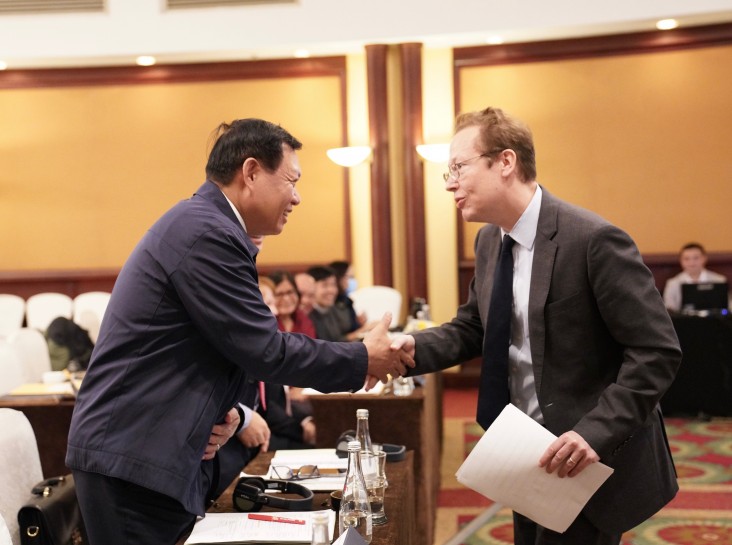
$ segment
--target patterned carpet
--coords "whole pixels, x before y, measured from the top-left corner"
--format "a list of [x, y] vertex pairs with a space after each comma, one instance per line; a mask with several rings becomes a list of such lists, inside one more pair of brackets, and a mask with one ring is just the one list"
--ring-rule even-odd
[[[708, 422], [687, 419], [669, 418], [666, 423], [679, 478], [680, 492], [674, 500], [652, 518], [624, 535], [622, 545], [732, 545], [732, 418], [715, 418]], [[442, 482], [438, 504], [435, 545], [441, 545], [446, 542], [464, 526], [491, 506], [493, 502], [459, 484], [453, 475], [480, 437], [482, 430], [474, 423], [475, 391], [446, 390], [444, 399], [445, 417], [442, 468]], [[466, 545], [509, 545], [513, 543], [511, 511], [503, 509], [462, 543]]]

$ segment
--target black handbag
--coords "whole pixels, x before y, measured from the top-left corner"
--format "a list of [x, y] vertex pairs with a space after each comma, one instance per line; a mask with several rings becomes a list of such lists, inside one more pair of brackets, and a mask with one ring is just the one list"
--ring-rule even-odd
[[76, 496], [73, 476], [70, 474], [63, 476], [51, 478], [38, 483], [32, 490], [32, 495], [28, 502], [18, 511], [19, 530], [22, 545], [81, 545], [88, 542], [86, 538], [81, 515]]

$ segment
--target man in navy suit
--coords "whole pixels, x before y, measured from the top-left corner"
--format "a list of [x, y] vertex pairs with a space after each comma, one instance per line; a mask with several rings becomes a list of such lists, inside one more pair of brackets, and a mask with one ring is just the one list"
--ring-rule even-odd
[[[482, 375], [493, 376], [498, 361], [507, 362], [495, 391], [480, 385], [478, 408], [502, 398], [518, 407], [557, 436], [536, 464], [561, 477], [573, 477], [598, 460], [614, 468], [614, 473], [601, 487], [563, 535], [540, 526], [522, 515], [514, 513], [514, 543], [522, 545], [616, 545], [624, 532], [648, 518], [673, 498], [678, 488], [658, 402], [674, 378], [681, 356], [675, 331], [651, 276], [630, 236], [596, 215], [562, 201], [537, 184], [533, 138], [527, 126], [496, 108], [460, 115], [452, 143], [446, 185], [466, 221], [485, 222], [475, 241], [476, 269], [467, 300], [450, 323], [395, 340], [394, 349], [405, 348], [415, 355], [414, 375], [436, 371], [483, 355]], [[491, 297], [499, 275], [497, 265], [504, 235], [509, 237], [507, 254], [512, 256], [512, 277], [507, 283], [507, 322], [503, 361], [499, 349], [487, 354], [485, 339], [496, 328]], [[479, 419], [486, 428], [491, 419], [482, 419], [479, 408]]]
[[206, 167], [207, 180], [190, 199], [180, 202], [158, 220], [143, 237], [123, 267], [116, 282], [91, 361], [78, 396], [70, 430], [66, 462], [74, 473], [79, 503], [92, 545], [172, 544], [191, 527], [197, 515], [203, 515], [217, 485], [217, 451], [236, 431], [241, 419], [235, 407], [241, 402], [252, 407], [258, 381], [313, 387], [325, 392], [361, 389], [368, 374], [382, 378], [404, 374], [412, 358], [391, 352], [386, 332], [389, 317], [362, 343], [330, 343], [295, 334], [281, 333], [258, 288], [255, 260], [257, 251], [248, 237], [280, 234], [293, 208], [301, 202], [297, 187], [301, 174], [296, 152], [302, 144], [281, 127], [259, 119], [244, 119], [221, 125]]

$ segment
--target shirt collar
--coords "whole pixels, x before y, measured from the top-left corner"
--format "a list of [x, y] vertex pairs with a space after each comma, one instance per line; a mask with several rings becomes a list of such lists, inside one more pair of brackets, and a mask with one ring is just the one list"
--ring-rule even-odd
[[236, 217], [246, 233], [247, 229], [244, 221], [241, 215], [238, 210], [234, 205], [229, 199], [223, 191], [222, 192], [222, 193], [231, 207]]
[[[516, 242], [528, 250], [532, 250], [535, 241], [541, 204], [542, 188], [537, 183], [535, 192], [529, 204], [509, 234]], [[505, 231], [501, 228], [501, 234], [506, 235]]]

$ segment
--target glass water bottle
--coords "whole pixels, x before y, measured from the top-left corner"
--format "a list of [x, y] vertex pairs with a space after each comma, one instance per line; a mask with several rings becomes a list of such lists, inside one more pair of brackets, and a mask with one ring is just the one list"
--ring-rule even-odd
[[359, 456], [361, 445], [359, 441], [349, 441], [348, 446], [348, 464], [339, 515], [339, 535], [344, 533], [349, 527], [353, 527], [363, 538], [368, 543], [372, 542], [372, 512], [369, 502], [368, 493], [362, 471]]
[[373, 452], [373, 446], [369, 430], [369, 413], [368, 409], [357, 409], [356, 416], [357, 416], [356, 439], [360, 444], [361, 451], [368, 452]]

